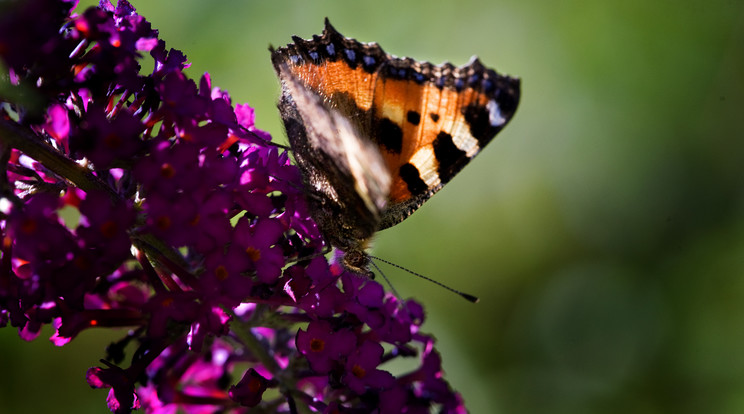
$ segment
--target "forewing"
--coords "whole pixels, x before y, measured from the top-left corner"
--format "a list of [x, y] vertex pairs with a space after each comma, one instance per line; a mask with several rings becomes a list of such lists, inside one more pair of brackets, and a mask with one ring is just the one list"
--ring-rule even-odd
[[509, 121], [515, 113], [520, 95], [520, 84], [518, 79], [500, 75], [484, 67], [477, 58], [461, 68], [446, 64], [436, 66], [428, 63], [396, 58], [387, 62], [376, 82], [372, 107], [374, 111], [373, 139], [384, 148], [382, 153], [393, 178], [388, 205], [381, 220], [380, 230], [401, 222], [453, 178], [466, 164], [478, 154]]
[[485, 67], [476, 58], [462, 68], [448, 64], [436, 65], [388, 55], [375, 43], [364, 43], [341, 36], [327, 21], [322, 35], [309, 40], [294, 38], [295, 43], [276, 50], [271, 56], [277, 71], [295, 79], [320, 99], [324, 106], [347, 120], [366, 149], [370, 141], [376, 145], [384, 163], [385, 169], [375, 160], [376, 169], [385, 170], [391, 179], [386, 207], [380, 213], [378, 229], [384, 229], [402, 221], [454, 177], [509, 121], [515, 113], [520, 95], [519, 79], [501, 75]]
[[282, 96], [279, 107], [296, 161], [303, 174], [316, 221], [333, 245], [342, 249], [357, 245], [359, 241], [370, 237], [378, 227], [382, 212], [385, 208], [390, 187], [391, 177], [376, 145], [361, 136], [357, 126], [336, 108], [331, 106], [297, 77], [286, 63], [274, 62], [282, 84]]

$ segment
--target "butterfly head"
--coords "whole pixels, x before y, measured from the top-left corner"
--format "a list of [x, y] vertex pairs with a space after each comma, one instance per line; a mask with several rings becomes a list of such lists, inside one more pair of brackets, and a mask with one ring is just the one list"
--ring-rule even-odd
[[351, 248], [344, 252], [344, 256], [341, 260], [341, 264], [343, 265], [344, 269], [353, 273], [368, 277], [374, 280], [374, 274], [369, 268], [370, 259], [369, 257], [361, 246], [357, 248]]

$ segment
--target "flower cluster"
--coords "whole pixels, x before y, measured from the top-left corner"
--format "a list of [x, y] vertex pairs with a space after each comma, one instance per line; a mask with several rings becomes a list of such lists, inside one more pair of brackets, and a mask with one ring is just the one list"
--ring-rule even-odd
[[[129, 331], [109, 346], [100, 366], [88, 369], [87, 380], [92, 387], [109, 388], [108, 405], [112, 412], [125, 413], [140, 407], [148, 412], [245, 412], [257, 406], [264, 412], [339, 412], [426, 413], [434, 407], [443, 412], [465, 412], [461, 399], [443, 379], [441, 361], [430, 337], [420, 332], [424, 311], [415, 301], [400, 301], [374, 281], [351, 274], [325, 260], [323, 238], [308, 214], [298, 170], [267, 133], [255, 127], [252, 107], [232, 104], [229, 94], [212, 86], [208, 74], [197, 83], [185, 76], [186, 58], [179, 50], [167, 49], [156, 31], [124, 0], [113, 6], [108, 0], [79, 14], [73, 13], [75, 0], [30, 0], [5, 3], [0, 18], [0, 54], [7, 72], [0, 112], [0, 326], [12, 325], [26, 341], [36, 338], [45, 323], [54, 326], [53, 344], [64, 345], [85, 329], [127, 327]], [[417, 361], [412, 370], [393, 374], [383, 364], [402, 357]], [[150, 74], [141, 73], [141, 62], [149, 57], [154, 65]]]

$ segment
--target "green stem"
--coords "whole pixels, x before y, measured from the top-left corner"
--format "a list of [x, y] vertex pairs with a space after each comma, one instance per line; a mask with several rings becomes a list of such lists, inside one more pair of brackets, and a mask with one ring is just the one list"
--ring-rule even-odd
[[[280, 375], [282, 369], [275, 360], [252, 332], [251, 327], [249, 323], [241, 323], [243, 320], [229, 310], [233, 317], [233, 323], [231, 323], [231, 330], [235, 333], [238, 338], [251, 352], [275, 377]], [[255, 312], [261, 312], [263, 307], [261, 305], [257, 305]]]
[[156, 265], [170, 269], [165, 260], [169, 260], [170, 262], [179, 266], [187, 271], [190, 267], [179, 252], [152, 234], [137, 232], [130, 232], [130, 239], [135, 247], [145, 253], [148, 259], [153, 260]]
[[119, 201], [120, 199], [117, 193], [88, 169], [78, 164], [43, 141], [29, 128], [7, 119], [0, 119], [0, 139], [2, 143], [19, 150], [30, 157], [36, 160], [55, 173], [69, 181], [85, 192], [100, 191], [107, 193], [113, 201]]
[[[270, 371], [279, 382], [281, 387], [280, 391], [284, 394], [295, 395], [300, 393], [296, 389], [296, 382], [294, 378], [287, 376], [280, 366], [269, 352], [252, 332], [250, 328], [252, 324], [247, 322], [243, 322], [232, 310], [227, 310], [233, 317], [230, 327], [232, 331], [246, 348]], [[311, 413], [310, 409], [301, 398], [295, 398], [295, 402], [299, 413]], [[262, 305], [257, 305], [254, 315], [254, 320], [261, 319], [261, 315], [267, 308]]]

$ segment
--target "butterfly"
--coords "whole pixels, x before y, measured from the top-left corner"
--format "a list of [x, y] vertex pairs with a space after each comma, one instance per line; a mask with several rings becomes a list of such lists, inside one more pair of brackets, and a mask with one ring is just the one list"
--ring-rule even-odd
[[439, 65], [388, 55], [375, 43], [364, 43], [342, 36], [326, 19], [324, 32], [307, 41], [293, 35], [294, 43], [271, 51], [271, 59], [283, 90], [278, 106], [296, 162], [302, 174], [311, 215], [329, 244], [345, 253], [341, 262], [347, 270], [372, 277], [366, 250], [374, 233], [402, 222], [454, 177], [514, 116], [520, 97], [520, 79], [501, 75], [485, 67], [476, 57], [464, 66], [456, 67], [449, 63]]

